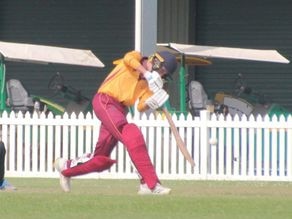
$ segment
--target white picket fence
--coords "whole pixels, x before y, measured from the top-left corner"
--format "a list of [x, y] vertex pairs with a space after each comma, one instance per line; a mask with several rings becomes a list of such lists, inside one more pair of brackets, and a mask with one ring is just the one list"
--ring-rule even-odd
[[[185, 160], [176, 145], [175, 139], [171, 132], [168, 122], [163, 115], [152, 115], [148, 117], [144, 114], [133, 118], [128, 114], [128, 120], [138, 125], [144, 134], [150, 156], [160, 179], [167, 179], [204, 180], [208, 179], [217, 180], [258, 180], [287, 181], [292, 179], [292, 116], [285, 119], [283, 115], [279, 118], [260, 117], [226, 117], [210, 114], [206, 111], [202, 111], [200, 117], [194, 118], [190, 115], [173, 116], [174, 123], [176, 124], [180, 134], [184, 141], [196, 164], [194, 168]], [[0, 118], [1, 137], [7, 148], [6, 165], [6, 175], [12, 177], [59, 177], [53, 166], [53, 160], [58, 157], [74, 158], [94, 150], [95, 145], [98, 135], [100, 122], [90, 112], [86, 115], [81, 114], [77, 116], [74, 114], [54, 117], [53, 115], [23, 114], [8, 113], [4, 112]], [[117, 160], [110, 170], [99, 173], [93, 173], [81, 177], [92, 178], [111, 178], [128, 179], [137, 178], [137, 174], [123, 145], [119, 143], [110, 157]]]

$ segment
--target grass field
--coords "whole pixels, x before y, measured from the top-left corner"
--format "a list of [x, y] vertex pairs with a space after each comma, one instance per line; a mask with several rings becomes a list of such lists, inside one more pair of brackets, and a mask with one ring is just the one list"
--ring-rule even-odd
[[89, 218], [143, 219], [151, 218], [152, 219], [176, 218], [181, 219], [187, 218], [214, 219], [243, 219], [241, 218], [250, 219], [256, 218], [261, 219], [277, 218], [286, 219], [292, 219], [292, 183], [286, 182], [281, 183], [277, 182], [236, 182], [214, 181], [163, 181], [163, 184], [172, 188], [172, 194], [168, 196], [137, 196], [138, 180], [102, 180], [74, 179], [72, 183], [72, 192], [68, 193], [63, 193], [59, 187], [58, 179], [43, 179], [9, 178], [8, 180], [19, 189], [13, 192], [0, 191], [0, 219], [32, 219], [36, 218], [41, 219], [45, 218], [70, 219], [80, 218], [84, 219]]

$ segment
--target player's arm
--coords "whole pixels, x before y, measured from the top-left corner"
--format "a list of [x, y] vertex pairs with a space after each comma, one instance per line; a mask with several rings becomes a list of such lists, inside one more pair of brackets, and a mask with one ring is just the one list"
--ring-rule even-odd
[[[156, 92], [163, 87], [163, 81], [160, 75], [155, 71], [150, 72], [141, 63], [142, 57], [140, 53], [136, 51], [132, 51], [127, 53], [126, 54], [124, 57], [124, 63], [137, 71], [142, 74], [147, 81], [148, 83], [148, 85], [151, 91]], [[145, 63], [149, 64], [148, 62]]]

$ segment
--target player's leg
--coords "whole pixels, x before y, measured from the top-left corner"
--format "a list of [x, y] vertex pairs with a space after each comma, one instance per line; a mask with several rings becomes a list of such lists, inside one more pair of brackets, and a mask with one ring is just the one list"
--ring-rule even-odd
[[[100, 127], [100, 130], [98, 140], [95, 147], [94, 154], [95, 155], [111, 156], [110, 155], [111, 153], [114, 148], [117, 144], [118, 142], [117, 138], [112, 135], [111, 131], [108, 130], [104, 125], [104, 123], [102, 123]], [[119, 126], [118, 129], [120, 129]]]
[[93, 108], [96, 115], [100, 120], [101, 122], [98, 141], [97, 141], [95, 149], [94, 154], [79, 158], [70, 160], [67, 163], [67, 169], [62, 171], [62, 174], [67, 177], [75, 176], [89, 173], [95, 171], [101, 172], [102, 171], [109, 168], [115, 162], [109, 158], [111, 152], [116, 145], [118, 140], [121, 137], [120, 130], [123, 125], [127, 123], [126, 117], [126, 109], [119, 103], [114, 100], [108, 96], [103, 94], [96, 94], [93, 100]]
[[[60, 185], [63, 191], [69, 192], [71, 188], [71, 177], [76, 176], [87, 174], [93, 172], [102, 172], [102, 171], [110, 168], [115, 162], [115, 160], [111, 160], [108, 156], [112, 149], [116, 145], [117, 141], [110, 133], [106, 131], [104, 127], [101, 124], [99, 139], [97, 145], [99, 145], [100, 155], [93, 153], [88, 153], [83, 155], [83, 156], [71, 159], [68, 160], [64, 158], [60, 158], [56, 159], [55, 164], [55, 168], [59, 171], [60, 177]], [[102, 145], [107, 146], [106, 148]], [[104, 154], [100, 153], [103, 152]]]
[[5, 161], [6, 151], [4, 143], [1, 140], [0, 143], [0, 190], [16, 190], [16, 188], [12, 185], [4, 178], [5, 176]]
[[55, 161], [55, 165], [56, 169], [60, 172], [60, 185], [64, 191], [70, 191], [70, 176], [76, 176], [81, 175], [96, 171], [102, 171], [111, 167], [111, 166], [115, 161], [108, 158], [111, 152], [117, 143], [117, 139], [120, 138], [120, 134], [119, 130], [121, 126], [127, 122], [125, 115], [126, 115], [126, 109], [117, 102], [112, 99], [106, 95], [100, 94], [96, 94], [92, 102], [93, 106], [96, 116], [100, 119], [102, 123], [100, 128], [99, 137], [94, 154], [86, 157], [77, 158], [72, 160], [58, 159]]
[[123, 106], [119, 103], [109, 97], [105, 95], [97, 95], [93, 101], [94, 110], [96, 115], [102, 122], [106, 130], [112, 134], [115, 138], [123, 143], [126, 147], [132, 161], [141, 176], [143, 181], [147, 184], [148, 190], [151, 193], [155, 192], [162, 194], [168, 194], [170, 191], [170, 189], [162, 187], [159, 182], [156, 172], [147, 151], [146, 144], [143, 136], [140, 130], [136, 125], [132, 124], [128, 124], [126, 117], [126, 112]]
[[6, 152], [5, 147], [3, 142], [0, 142], [0, 184], [1, 186], [4, 180], [5, 168], [5, 156]]
[[126, 124], [122, 130], [123, 142], [126, 147], [131, 159], [140, 175], [141, 179], [141, 184], [138, 193], [142, 195], [147, 194], [157, 194], [161, 195], [170, 193], [171, 189], [161, 186], [160, 182], [158, 178], [154, 167], [149, 156], [144, 138], [139, 128], [134, 124]]

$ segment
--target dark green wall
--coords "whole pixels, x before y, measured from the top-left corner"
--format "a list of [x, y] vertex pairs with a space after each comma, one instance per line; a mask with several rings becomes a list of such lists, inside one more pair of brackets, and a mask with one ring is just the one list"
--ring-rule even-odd
[[[102, 80], [111, 68], [113, 59], [118, 58], [127, 51], [134, 49], [134, 44], [135, 0], [86, 0], [82, 1], [70, 0], [54, 1], [56, 0], [47, 0], [43, 1], [37, 0], [0, 0], [0, 41], [20, 42], [86, 49], [91, 49], [100, 60], [107, 66], [102, 69], [66, 66], [62, 65], [54, 65], [54, 66], [11, 63], [7, 63], [7, 78], [19, 78], [25, 85], [29, 89], [30, 93], [46, 96], [51, 96], [52, 92], [47, 89], [47, 83], [50, 78], [55, 72], [60, 71], [64, 76], [67, 83], [83, 91], [86, 95], [91, 97], [94, 93]], [[62, 102], [61, 98], [55, 97], [54, 99]]]
[[[236, 47], [263, 49], [276, 49], [283, 55], [290, 60], [292, 60], [292, 43], [291, 39], [292, 31], [291, 27], [292, 23], [291, 2], [288, 0], [282, 0], [278, 1], [268, 0], [263, 1], [259, 0], [248, 1], [234, 0], [215, 1], [209, 0], [197, 0], [197, 11], [196, 44], [219, 46]], [[202, 82], [210, 97], [220, 90], [232, 92], [233, 84], [235, 78], [238, 73], [244, 74], [247, 80], [247, 83], [257, 90], [265, 94], [272, 101], [284, 105], [292, 110], [292, 68], [290, 64], [258, 63], [260, 62], [214, 60], [214, 64], [210, 66], [197, 68], [195, 78]]]
[[[91, 49], [107, 66], [103, 69], [98, 69], [63, 66], [47, 66], [7, 63], [8, 78], [20, 78], [29, 89], [31, 93], [47, 96], [53, 95], [47, 88], [47, 83], [49, 79], [56, 71], [60, 71], [65, 76], [66, 82], [84, 91], [87, 96], [91, 96], [95, 91], [107, 72], [111, 69], [111, 61], [134, 47], [135, 0], [87, 0], [83, 1], [65, 0], [60, 1], [50, 0], [43, 1], [35, 0], [0, 0], [0, 40], [6, 41], [45, 44], [78, 48]], [[189, 18], [188, 24], [181, 23], [180, 27], [186, 25], [190, 26], [188, 41], [183, 43], [193, 43], [205, 45], [269, 49], [276, 49], [287, 58], [292, 60], [292, 44], [290, 38], [291, 34], [292, 18], [289, 0], [274, 1], [270, 0], [263, 1], [259, 0], [248, 1], [232, 0], [217, 1], [207, 0], [192, 1], [185, 13]], [[214, 64], [210, 66], [196, 68], [196, 74], [191, 69], [189, 77], [201, 81], [210, 96], [221, 90], [232, 92], [234, 79], [238, 73], [243, 73], [251, 86], [267, 95], [273, 100], [292, 109], [291, 92], [292, 72], [291, 65], [238, 61], [213, 60]], [[172, 40], [173, 42], [177, 42], [176, 38]], [[163, 8], [164, 13], [168, 12]]]

